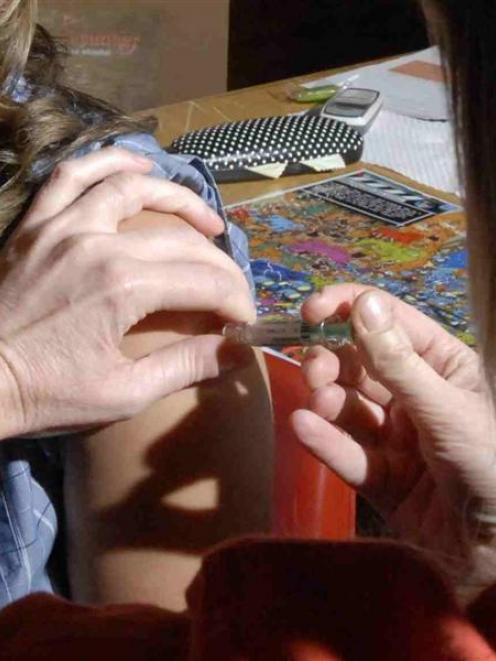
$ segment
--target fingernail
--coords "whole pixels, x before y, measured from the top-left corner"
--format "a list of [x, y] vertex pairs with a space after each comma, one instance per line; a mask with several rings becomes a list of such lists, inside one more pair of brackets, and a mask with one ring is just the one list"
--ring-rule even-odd
[[211, 219], [215, 221], [219, 228], [219, 232], [225, 230], [225, 226], [224, 222], [217, 212], [209, 208], [209, 214], [211, 218]]
[[358, 310], [360, 318], [367, 331], [374, 332], [383, 331], [389, 329], [392, 325], [392, 316], [390, 307], [386, 301], [377, 293], [372, 292], [366, 294], [360, 301]]

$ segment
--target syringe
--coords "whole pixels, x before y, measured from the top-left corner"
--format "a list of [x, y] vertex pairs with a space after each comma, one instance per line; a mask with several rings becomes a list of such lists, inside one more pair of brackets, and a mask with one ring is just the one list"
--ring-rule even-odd
[[288, 346], [305, 345], [321, 345], [336, 348], [353, 342], [352, 329], [350, 322], [337, 321], [333, 317], [315, 325], [310, 324], [300, 319], [260, 320], [254, 324], [238, 323], [227, 323], [223, 329], [223, 335], [228, 339], [234, 342], [254, 346], [266, 346], [280, 349]]

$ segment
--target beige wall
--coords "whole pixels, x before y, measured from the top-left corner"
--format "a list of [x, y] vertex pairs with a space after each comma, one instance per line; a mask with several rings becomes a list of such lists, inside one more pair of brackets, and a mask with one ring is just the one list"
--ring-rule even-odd
[[40, 22], [52, 33], [67, 42], [72, 55], [67, 64], [67, 79], [70, 84], [110, 101], [128, 110], [138, 110], [226, 90], [227, 70], [229, 0], [40, 0]]

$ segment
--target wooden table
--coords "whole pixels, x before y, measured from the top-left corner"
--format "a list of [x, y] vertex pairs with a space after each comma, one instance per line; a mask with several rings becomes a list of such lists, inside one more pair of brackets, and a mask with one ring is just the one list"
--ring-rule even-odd
[[[355, 493], [300, 447], [288, 425], [287, 417], [291, 410], [306, 406], [308, 393], [297, 368], [269, 358], [269, 369], [273, 394], [276, 432], [274, 515], [274, 530], [277, 534], [317, 538], [346, 539], [355, 533]], [[285, 114], [302, 110], [305, 106], [289, 100], [285, 94], [289, 81], [281, 81], [160, 107], [140, 114], [152, 114], [158, 118], [157, 138], [164, 147], [176, 137], [185, 132], [228, 121]], [[324, 179], [328, 173], [284, 177], [278, 180], [222, 184], [220, 188], [225, 203], [230, 204], [261, 195], [311, 183]], [[333, 70], [296, 78], [290, 82], [304, 82], [337, 72]]]
[[[139, 114], [153, 114], [158, 120], [157, 138], [165, 147], [177, 136], [189, 131], [224, 122], [253, 118], [286, 114], [303, 110], [308, 106], [289, 100], [285, 91], [290, 83], [308, 82], [341, 71], [336, 69], [298, 77], [290, 80], [285, 80], [169, 105], [150, 110]], [[223, 198], [226, 204], [237, 202], [271, 192], [276, 192], [318, 181], [326, 177], [325, 173], [286, 177], [273, 181], [246, 182], [223, 184], [220, 187]]]

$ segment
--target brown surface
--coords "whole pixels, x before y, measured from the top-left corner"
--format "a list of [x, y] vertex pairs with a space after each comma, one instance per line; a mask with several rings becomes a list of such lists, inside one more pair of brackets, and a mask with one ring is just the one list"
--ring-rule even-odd
[[225, 90], [227, 82], [227, 51], [229, 8], [229, 0], [40, 0], [40, 21], [53, 35], [61, 38], [68, 45], [71, 56], [67, 63], [67, 79], [70, 85], [111, 102], [127, 111], [140, 109]]
[[[321, 78], [341, 71], [344, 69], [332, 69], [290, 79], [256, 86], [168, 105], [148, 110], [141, 114], [153, 114], [158, 120], [157, 138], [165, 147], [176, 137], [186, 132], [225, 122], [267, 116], [290, 114], [312, 106], [298, 103], [287, 98], [286, 91], [288, 86]], [[329, 173], [319, 173], [306, 175], [296, 175], [269, 181], [265, 180], [261, 181], [222, 184], [220, 187], [224, 202], [230, 204], [266, 194], [273, 193], [308, 184], [327, 178]], [[456, 197], [416, 184], [418, 188], [448, 199], [458, 201]], [[350, 70], [354, 67], [347, 67], [343, 70]], [[402, 177], [405, 182], [412, 181]]]
[[414, 60], [391, 69], [392, 71], [414, 77], [441, 83], [444, 81], [443, 71], [441, 66], [430, 62], [426, 62], [419, 60]]
[[[266, 116], [279, 115], [300, 111], [310, 106], [289, 100], [285, 91], [291, 81], [285, 80], [192, 100], [156, 108], [145, 112], [157, 116], [158, 124], [157, 137], [163, 146], [167, 146], [176, 137], [186, 132], [225, 122]], [[220, 186], [224, 201], [228, 204], [271, 192], [275, 192], [321, 180], [327, 176], [323, 174], [298, 175], [271, 181], [247, 182], [224, 184]], [[339, 70], [330, 70], [291, 79], [292, 84], [316, 79]]]

